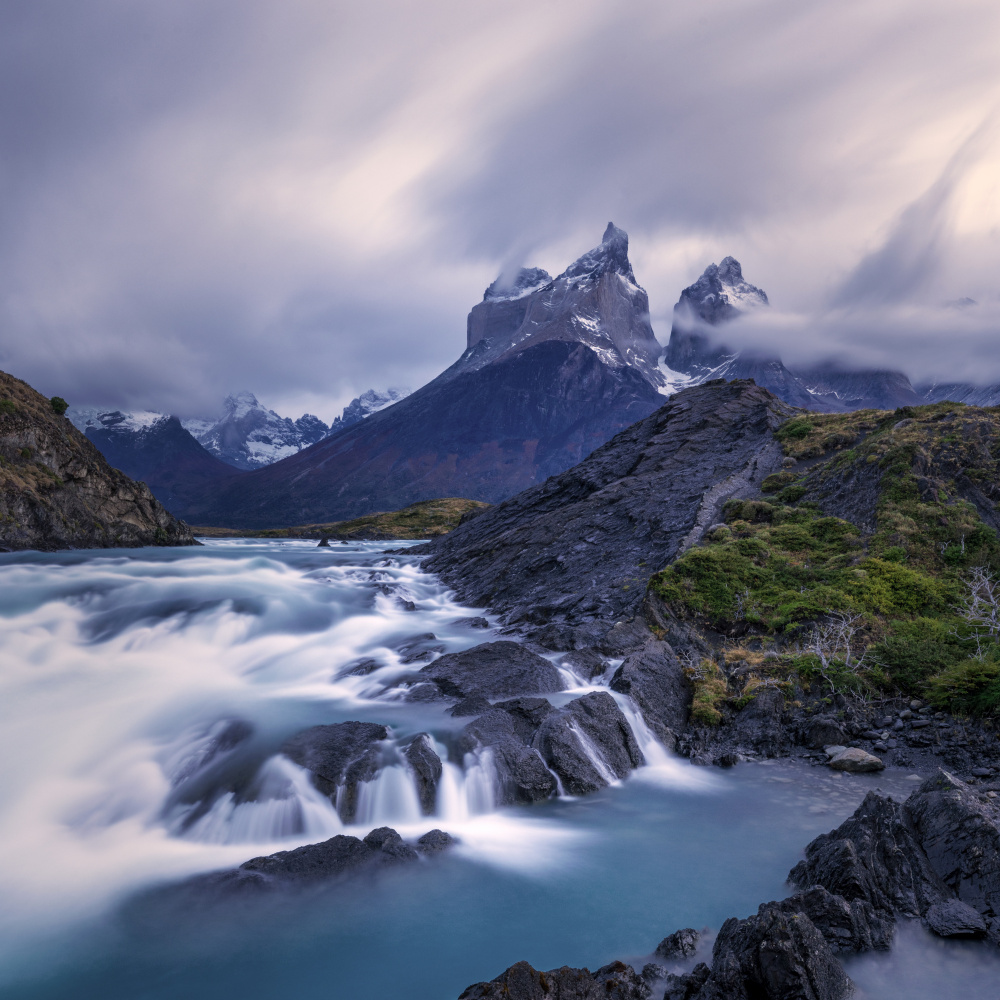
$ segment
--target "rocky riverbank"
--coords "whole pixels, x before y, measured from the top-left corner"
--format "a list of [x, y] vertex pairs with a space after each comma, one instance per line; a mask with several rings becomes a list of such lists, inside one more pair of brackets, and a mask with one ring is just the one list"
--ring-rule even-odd
[[812, 841], [788, 878], [796, 891], [784, 900], [762, 904], [754, 916], [728, 919], [718, 931], [709, 962], [694, 964], [699, 934], [690, 928], [667, 935], [640, 973], [619, 961], [596, 971], [565, 968], [540, 973], [522, 961], [493, 980], [468, 987], [459, 1000], [659, 1000], [844, 1000], [853, 990], [840, 957], [890, 947], [896, 922], [901, 919], [921, 920], [932, 933], [945, 938], [981, 938], [1000, 944], [1000, 816], [995, 792], [977, 790], [940, 769], [902, 803], [873, 792], [839, 828]]

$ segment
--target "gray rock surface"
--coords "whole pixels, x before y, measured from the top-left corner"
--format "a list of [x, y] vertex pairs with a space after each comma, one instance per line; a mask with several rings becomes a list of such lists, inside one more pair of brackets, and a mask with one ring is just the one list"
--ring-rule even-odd
[[981, 914], [966, 903], [956, 899], [950, 899], [931, 905], [925, 917], [928, 927], [939, 936], [947, 938], [978, 938], [985, 937], [987, 933], [987, 926]]
[[613, 690], [630, 696], [639, 708], [645, 721], [662, 741], [669, 742], [665, 729], [675, 734], [684, 730], [689, 716], [693, 691], [682, 666], [668, 643], [651, 638], [639, 649], [629, 655], [617, 669], [609, 685]]
[[414, 736], [402, 751], [414, 774], [423, 815], [432, 815], [435, 810], [438, 784], [442, 775], [443, 765], [435, 750], [430, 736], [426, 732]]
[[843, 730], [839, 724], [832, 719], [816, 718], [809, 723], [804, 734], [804, 739], [807, 746], [817, 749], [821, 749], [827, 746], [838, 744], [842, 745], [847, 741]]
[[372, 780], [380, 765], [380, 743], [388, 738], [388, 731], [385, 726], [362, 722], [344, 722], [335, 724], [311, 727], [293, 736], [282, 745], [281, 751], [294, 762], [312, 772], [314, 785], [336, 803], [337, 788], [343, 786], [345, 791], [340, 804], [341, 817], [346, 823], [353, 819], [357, 805], [358, 782]]
[[462, 698], [477, 693], [490, 697], [509, 697], [525, 694], [551, 693], [562, 689], [562, 680], [557, 669], [549, 661], [516, 642], [504, 640], [481, 644], [457, 653], [446, 654], [421, 669], [420, 676], [434, 682], [444, 695]]
[[546, 716], [534, 737], [533, 744], [553, 771], [558, 775], [566, 792], [575, 795], [588, 794], [607, 786], [611, 780], [624, 778], [632, 769], [646, 763], [630, 726], [612, 697], [605, 692], [593, 692], [572, 701], [563, 708]]
[[880, 758], [857, 747], [843, 748], [828, 760], [828, 766], [834, 770], [852, 773], [868, 773], [884, 770], [885, 764]]
[[[717, 520], [726, 499], [755, 494], [764, 478], [781, 466], [782, 452], [771, 432], [792, 412], [786, 404], [750, 382], [709, 383], [678, 393], [654, 413], [625, 430], [573, 468], [494, 507], [428, 546], [427, 567], [455, 588], [461, 600], [495, 609], [505, 620], [540, 628], [548, 626], [546, 644], [558, 636], [561, 648], [601, 646], [618, 623], [634, 618], [642, 603], [648, 577], [701, 537], [702, 532]], [[641, 643], [636, 635], [630, 639], [632, 649]]]
[[656, 956], [669, 961], [676, 961], [693, 956], [696, 951], [700, 933], [691, 928], [685, 928], [674, 932], [663, 939], [657, 946], [654, 952]]
[[967, 785], [942, 769], [921, 784], [905, 803], [905, 814], [921, 844], [933, 871], [955, 894], [959, 900], [973, 907], [986, 921], [993, 939], [1000, 942], [1000, 833], [996, 808], [981, 801]]
[[461, 995], [459, 1000], [648, 1000], [650, 993], [648, 985], [631, 967], [619, 962], [614, 962], [592, 974], [588, 970], [565, 967], [540, 973], [523, 960], [509, 968], [494, 980], [469, 986]]

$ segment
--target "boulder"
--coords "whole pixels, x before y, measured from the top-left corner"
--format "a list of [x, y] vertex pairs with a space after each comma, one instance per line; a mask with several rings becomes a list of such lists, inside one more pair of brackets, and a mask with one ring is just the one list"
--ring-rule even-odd
[[828, 760], [828, 766], [835, 770], [851, 773], [868, 773], [882, 770], [885, 766], [880, 758], [860, 748], [854, 747], [843, 748]]
[[723, 924], [715, 944], [711, 969], [700, 966], [687, 976], [671, 977], [665, 997], [689, 1000], [843, 1000], [852, 991], [852, 984], [821, 933], [803, 913], [785, 911], [777, 902], [760, 906], [757, 914], [744, 920], [731, 918]]
[[492, 708], [492, 703], [481, 694], [475, 693], [464, 698], [453, 706], [448, 713], [453, 717], [460, 717], [477, 716], [486, 712]]
[[817, 885], [785, 899], [779, 904], [786, 912], [805, 914], [818, 929], [834, 952], [865, 952], [875, 950], [888, 950], [891, 944], [895, 921], [891, 914], [878, 910], [866, 899], [845, 900], [843, 896], [833, 894], [824, 887]]
[[905, 803], [904, 810], [933, 871], [963, 902], [968, 904], [984, 917], [994, 939], [1000, 941], [1000, 831], [995, 813], [963, 782], [942, 769], [921, 784]]
[[439, 853], [457, 844], [458, 840], [449, 834], [439, 829], [434, 829], [418, 838], [415, 848], [422, 853], [427, 854]]
[[312, 772], [313, 781], [317, 788], [336, 803], [338, 787], [343, 786], [345, 791], [340, 804], [341, 817], [346, 823], [353, 819], [357, 805], [357, 787], [359, 782], [371, 780], [377, 772], [381, 759], [380, 743], [388, 738], [388, 731], [384, 725], [361, 722], [345, 722], [336, 724], [315, 726], [298, 733], [283, 744], [280, 751], [294, 762]]
[[685, 928], [674, 932], [663, 939], [657, 946], [654, 953], [659, 957], [669, 961], [678, 961], [693, 956], [696, 951], [699, 938], [698, 932], [691, 928]]
[[651, 991], [648, 985], [631, 967], [620, 962], [614, 962], [592, 974], [589, 970], [564, 967], [546, 972], [537, 971], [525, 961], [513, 965], [492, 981], [474, 984], [462, 993], [459, 1000], [648, 1000]]
[[987, 935], [987, 926], [981, 914], [967, 904], [957, 899], [949, 899], [932, 905], [927, 912], [925, 919], [928, 926], [938, 936], [946, 938], [981, 938]]
[[496, 703], [494, 707], [505, 711], [511, 718], [515, 733], [524, 744], [530, 745], [539, 727], [546, 717], [556, 710], [545, 698], [529, 697], [522, 697], [515, 699]]
[[459, 744], [460, 751], [467, 753], [485, 747], [491, 754], [499, 785], [498, 804], [539, 801], [551, 797], [557, 790], [556, 779], [546, 766], [538, 751], [526, 745], [518, 738], [512, 715], [500, 708], [493, 709], [469, 723], [463, 731]]
[[403, 755], [412, 770], [415, 777], [422, 812], [427, 816], [435, 812], [437, 789], [443, 770], [443, 765], [435, 750], [430, 736], [426, 733], [421, 733], [412, 738], [403, 749]]
[[431, 660], [435, 654], [444, 653], [446, 646], [438, 641], [434, 633], [429, 632], [411, 636], [395, 648], [400, 657], [400, 663], [405, 664]]
[[614, 674], [610, 683], [612, 690], [630, 696], [639, 708], [646, 722], [659, 738], [665, 728], [675, 733], [682, 731], [686, 725], [690, 711], [693, 691], [680, 663], [669, 644], [652, 638], [639, 649], [627, 656]]
[[541, 694], [559, 691], [563, 685], [558, 671], [551, 662], [515, 642], [503, 640], [481, 644], [461, 652], [446, 654], [421, 669], [420, 675], [435, 683], [443, 694], [462, 699], [475, 691], [489, 697], [512, 697], [524, 694]]
[[380, 868], [416, 860], [418, 856], [415, 850], [404, 842], [394, 829], [383, 827], [371, 832], [362, 840], [350, 836], [338, 835], [322, 843], [307, 845], [291, 850], [252, 859], [239, 867], [238, 872], [257, 874], [270, 882], [310, 882], [327, 881], [362, 868]]
[[779, 689], [772, 687], [761, 687], [750, 702], [734, 716], [729, 726], [730, 738], [739, 746], [768, 757], [781, 755], [789, 741], [783, 718], [785, 710], [784, 696]]
[[551, 713], [543, 721], [534, 737], [533, 745], [560, 779], [566, 792], [576, 795], [588, 794], [606, 786], [613, 780], [624, 778], [632, 769], [646, 763], [630, 726], [611, 695], [605, 692], [593, 692], [569, 702], [563, 709]]
[[845, 733], [838, 723], [829, 719], [817, 718], [810, 721], [805, 728], [804, 735], [804, 740], [807, 746], [816, 749], [821, 749], [827, 746], [844, 744], [846, 740]]

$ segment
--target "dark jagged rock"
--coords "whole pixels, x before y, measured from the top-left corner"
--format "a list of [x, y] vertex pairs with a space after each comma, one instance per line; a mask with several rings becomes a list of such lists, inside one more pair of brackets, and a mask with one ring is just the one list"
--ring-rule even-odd
[[674, 932], [666, 937], [657, 945], [654, 954], [663, 959], [670, 961], [676, 961], [693, 956], [696, 952], [700, 934], [692, 928], [685, 928]]
[[557, 669], [547, 660], [518, 643], [505, 640], [481, 644], [461, 652], [444, 655], [420, 670], [420, 675], [435, 683], [444, 695], [463, 698], [475, 692], [488, 696], [514, 696], [524, 694], [548, 693], [561, 690], [562, 682]]
[[677, 394], [655, 413], [630, 427], [575, 467], [484, 512], [480, 517], [430, 544], [427, 567], [456, 589], [460, 599], [496, 610], [507, 621], [544, 629], [548, 646], [557, 640], [563, 649], [594, 646], [615, 656], [641, 644], [645, 627], [640, 621], [623, 643], [614, 638], [639, 611], [651, 572], [667, 564], [719, 519], [722, 506], [730, 497], [755, 495], [763, 478], [782, 466], [782, 452], [772, 432], [792, 410], [771, 394], [749, 382], [709, 383]]
[[343, 786], [345, 791], [340, 803], [341, 816], [346, 823], [353, 819], [357, 805], [358, 782], [372, 780], [380, 765], [380, 743], [388, 738], [388, 729], [380, 724], [357, 722], [344, 722], [335, 724], [311, 727], [293, 736], [282, 745], [281, 751], [293, 761], [312, 772], [314, 784], [336, 804], [338, 787]]
[[408, 638], [395, 649], [400, 655], [400, 663], [405, 664], [431, 660], [435, 654], [443, 653], [446, 647], [437, 640], [437, 636], [433, 633], [425, 633]]
[[[478, 616], [470, 616], [456, 619], [449, 623], [453, 626], [472, 629], [488, 629], [490, 626], [489, 620], [484, 617]], [[480, 514], [487, 508], [483, 507], [478, 507], [463, 514], [461, 523], [465, 523], [468, 515], [476, 515]]]
[[840, 1000], [849, 995], [852, 984], [821, 933], [803, 913], [788, 913], [778, 903], [767, 903], [760, 907], [757, 914], [744, 920], [731, 918], [722, 925], [713, 950], [711, 973], [691, 996], [697, 1000]]
[[995, 809], [980, 802], [968, 785], [943, 770], [924, 781], [906, 801], [904, 810], [935, 874], [964, 902], [980, 913], [987, 923], [992, 938], [1000, 943], [1000, 836]]
[[850, 903], [859, 900], [867, 902], [880, 917], [897, 914], [918, 917], [925, 913], [930, 905], [951, 895], [931, 868], [904, 815], [901, 804], [870, 791], [854, 814], [833, 832], [816, 837], [806, 848], [806, 858], [792, 869], [788, 880], [804, 889], [819, 885]]
[[[645, 763], [630, 726], [612, 697], [604, 692], [593, 692], [570, 702], [562, 709], [545, 717], [532, 742], [559, 777], [565, 790], [574, 795], [588, 794], [609, 785], [609, 776], [618, 779], [626, 777], [631, 770]], [[594, 751], [600, 759], [596, 762], [591, 758]]]
[[687, 723], [692, 699], [692, 688], [673, 650], [668, 643], [650, 638], [643, 647], [628, 656], [613, 675], [609, 686], [617, 692], [630, 695], [641, 711], [644, 719], [663, 743], [671, 744], [671, 735], [683, 731]]
[[790, 735], [783, 722], [785, 707], [784, 697], [778, 688], [762, 687], [749, 703], [735, 715], [731, 723], [730, 732], [734, 741], [739, 745], [768, 757], [779, 756], [790, 744]]
[[499, 708], [494, 708], [467, 725], [463, 731], [460, 749], [467, 753], [484, 747], [492, 754], [500, 785], [500, 804], [541, 801], [552, 796], [557, 790], [557, 782], [537, 750], [528, 746], [518, 737], [512, 715]]
[[648, 985], [631, 967], [619, 962], [614, 962], [592, 974], [588, 970], [564, 967], [546, 972], [538, 972], [526, 962], [518, 962], [492, 981], [471, 985], [461, 995], [459, 1000], [648, 1000], [650, 993]]
[[458, 843], [457, 839], [449, 834], [438, 829], [434, 829], [423, 835], [417, 841], [417, 850], [425, 854], [429, 854], [438, 853], [451, 847]]
[[894, 918], [883, 911], [877, 911], [867, 899], [855, 899], [849, 903], [842, 896], [833, 894], [821, 886], [814, 886], [782, 901], [779, 905], [789, 913], [804, 913], [821, 933], [834, 952], [865, 952], [875, 950], [887, 950], [890, 946], [894, 929]]
[[932, 905], [927, 912], [925, 919], [928, 927], [939, 936], [947, 938], [981, 938], [987, 936], [987, 926], [981, 914], [967, 904], [957, 899], [950, 899]]
[[477, 716], [489, 711], [492, 707], [491, 702], [481, 694], [475, 693], [464, 698], [456, 704], [449, 710], [449, 714], [454, 717], [462, 717]]
[[188, 526], [166, 511], [144, 482], [135, 482], [117, 468], [113, 468], [90, 440], [74, 427], [68, 418], [56, 412], [51, 402], [22, 381], [0, 371], [0, 549], [6, 551], [32, 549], [49, 551], [75, 548], [134, 547], [152, 545], [172, 546], [197, 544]]
[[403, 755], [409, 764], [415, 776], [421, 808], [424, 815], [432, 815], [435, 810], [438, 784], [442, 775], [443, 765], [435, 750], [430, 736], [426, 732], [415, 736], [403, 749]]

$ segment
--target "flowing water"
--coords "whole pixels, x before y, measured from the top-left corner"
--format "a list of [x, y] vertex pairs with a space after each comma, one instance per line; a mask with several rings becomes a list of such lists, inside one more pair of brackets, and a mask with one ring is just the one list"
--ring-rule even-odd
[[[20, 998], [284, 998], [445, 1000], [522, 958], [539, 967], [600, 964], [621, 956], [641, 963], [662, 936], [680, 926], [711, 927], [788, 893], [783, 879], [809, 839], [841, 822], [872, 786], [903, 796], [914, 786], [911, 775], [843, 776], [787, 763], [743, 765], [727, 773], [669, 758], [621, 697], [649, 764], [594, 796], [497, 809], [490, 753], [455, 758], [453, 739], [464, 723], [433, 702], [406, 700], [414, 672], [436, 652], [460, 650], [494, 636], [468, 619], [483, 613], [460, 605], [406, 553], [385, 555], [382, 544], [360, 543], [319, 550], [313, 543], [235, 540], [193, 550], [0, 555], [0, 994]], [[295, 897], [247, 901], [202, 913], [150, 907], [148, 892], [191, 876], [344, 832], [359, 835], [388, 824], [410, 838], [437, 826], [460, 838], [459, 848], [415, 865]], [[1000, 957], [985, 945], [928, 944], [919, 927], [904, 927], [895, 953], [853, 960], [850, 973], [871, 998], [938, 998], [943, 984], [974, 1000], [999, 997]], [[390, 728], [377, 778], [361, 786], [354, 814], [315, 790], [306, 773], [278, 752], [284, 739], [307, 726], [349, 720], [380, 722]], [[435, 815], [425, 818], [400, 746], [417, 732], [429, 732], [445, 764]], [[607, 676], [588, 684], [566, 671], [561, 702], [606, 684]], [[589, 748], [596, 768], [607, 770], [598, 752]]]

